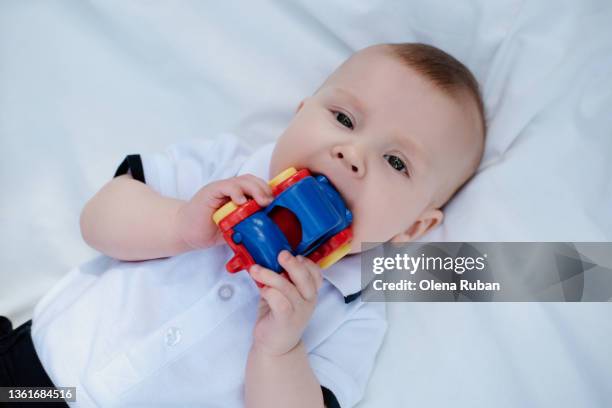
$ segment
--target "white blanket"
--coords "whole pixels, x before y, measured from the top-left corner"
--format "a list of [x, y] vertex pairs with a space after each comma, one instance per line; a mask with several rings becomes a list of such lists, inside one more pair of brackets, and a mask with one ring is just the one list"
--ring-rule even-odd
[[[277, 138], [302, 97], [311, 94], [327, 75], [353, 51], [377, 42], [421, 41], [437, 45], [469, 65], [482, 84], [490, 127], [485, 157], [477, 175], [447, 208], [445, 223], [426, 238], [430, 240], [483, 241], [612, 241], [612, 36], [612, 7], [609, 1], [523, 1], [519, 0], [429, 1], [220, 1], [4, 1], [0, 2], [0, 179], [3, 191], [0, 200], [0, 313], [10, 316], [17, 325], [30, 318], [34, 303], [72, 266], [96, 255], [83, 243], [79, 231], [79, 214], [85, 202], [108, 180], [123, 157], [129, 153], [157, 151], [183, 137], [209, 137], [223, 130], [234, 130], [252, 147]], [[389, 304], [390, 328], [362, 407], [403, 406], [611, 406], [612, 360], [609, 349], [612, 327], [610, 304]]]

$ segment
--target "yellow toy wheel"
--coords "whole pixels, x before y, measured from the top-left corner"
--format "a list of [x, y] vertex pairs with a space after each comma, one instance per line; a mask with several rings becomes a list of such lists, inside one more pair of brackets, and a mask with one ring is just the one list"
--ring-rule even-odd
[[268, 182], [269, 186], [272, 187], [272, 188], [281, 183], [288, 178], [295, 174], [298, 171], [293, 167], [289, 167], [280, 173]]
[[232, 212], [238, 208], [237, 205], [230, 201], [217, 210], [213, 215], [213, 221], [214, 221], [216, 225], [218, 225], [220, 221]]
[[323, 258], [318, 262], [319, 266], [323, 269], [325, 269], [332, 265], [349, 253], [351, 247], [351, 243], [347, 242], [339, 247], [329, 254]]

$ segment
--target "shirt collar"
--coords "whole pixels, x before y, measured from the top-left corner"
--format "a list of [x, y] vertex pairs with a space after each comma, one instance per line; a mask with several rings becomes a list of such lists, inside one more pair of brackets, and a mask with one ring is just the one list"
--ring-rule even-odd
[[[361, 274], [361, 254], [353, 254], [346, 256], [326, 269], [321, 270], [323, 277], [327, 280], [343, 294], [346, 303], [358, 298], [362, 289]], [[250, 173], [266, 181], [270, 180], [274, 175], [269, 175], [269, 167], [275, 143], [271, 142], [256, 149], [245, 161], [238, 172], [238, 175]]]

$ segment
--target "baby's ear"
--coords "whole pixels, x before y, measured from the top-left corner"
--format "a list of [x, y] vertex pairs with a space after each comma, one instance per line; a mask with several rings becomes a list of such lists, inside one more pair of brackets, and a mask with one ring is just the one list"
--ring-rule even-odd
[[444, 217], [442, 210], [432, 208], [424, 211], [414, 222], [408, 229], [394, 236], [389, 242], [398, 243], [415, 241], [427, 232], [431, 230], [441, 223]]

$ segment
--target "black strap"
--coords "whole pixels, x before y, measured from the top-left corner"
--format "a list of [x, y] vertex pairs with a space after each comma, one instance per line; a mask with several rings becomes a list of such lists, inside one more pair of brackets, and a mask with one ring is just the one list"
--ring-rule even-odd
[[11, 333], [12, 331], [12, 323], [8, 318], [4, 316], [0, 316], [0, 337], [2, 337]]
[[339, 403], [332, 391], [327, 388], [323, 386], [321, 386], [322, 391], [323, 395], [324, 403], [327, 408], [341, 408]]
[[345, 301], [345, 304], [347, 304], [357, 299], [361, 295], [361, 291], [359, 291], [357, 292], [352, 294], [344, 297]]
[[119, 166], [116, 171], [113, 177], [117, 177], [121, 175], [127, 174], [129, 170], [133, 178], [146, 184], [141, 158], [139, 154], [133, 154], [131, 155], [127, 155], [123, 161]]

